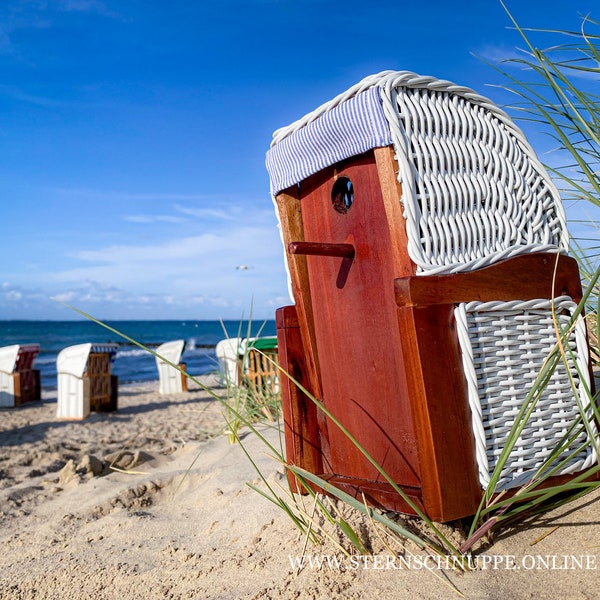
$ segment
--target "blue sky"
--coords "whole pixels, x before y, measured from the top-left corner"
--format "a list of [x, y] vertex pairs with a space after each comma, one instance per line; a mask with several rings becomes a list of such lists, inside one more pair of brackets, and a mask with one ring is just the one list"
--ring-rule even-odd
[[[0, 319], [71, 319], [79, 316], [52, 298], [58, 298], [102, 319], [236, 319], [252, 311], [255, 318], [272, 318], [277, 307], [289, 302], [283, 258], [264, 160], [273, 131], [294, 121], [371, 73], [387, 69], [409, 70], [466, 85], [502, 104], [506, 99], [494, 85], [503, 80], [485, 61], [510, 57], [522, 43], [498, 0], [427, 1], [223, 0], [212, 3], [201, 0], [1, 0], [0, 7]], [[508, 0], [507, 4], [522, 26], [578, 30], [583, 13], [599, 19], [595, 0]], [[532, 131], [532, 144], [542, 153], [546, 142]]]

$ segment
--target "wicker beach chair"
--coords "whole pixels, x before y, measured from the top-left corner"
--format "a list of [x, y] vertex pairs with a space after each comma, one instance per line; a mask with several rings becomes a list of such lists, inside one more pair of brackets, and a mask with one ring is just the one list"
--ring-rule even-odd
[[[275, 132], [266, 161], [280, 224], [293, 304], [277, 312], [281, 367], [292, 374], [336, 416], [416, 503], [435, 520], [450, 520], [474, 513], [514, 421], [556, 340], [554, 316], [568, 332], [568, 362], [557, 366], [494, 491], [514, 488], [534, 472], [576, 420], [591, 386], [585, 326], [581, 318], [572, 319], [582, 294], [577, 264], [567, 256], [568, 235], [559, 193], [521, 131], [501, 109], [472, 90], [445, 81], [408, 72], [388, 71], [369, 77], [296, 122]], [[407, 512], [412, 512], [340, 430], [318, 412], [296, 386], [283, 382], [283, 399], [288, 459], [358, 496], [362, 491], [372, 503]], [[582, 430], [562, 457], [566, 460], [556, 474], [565, 479], [597, 461], [587, 432]]]
[[185, 344], [184, 340], [175, 340], [160, 345], [157, 349], [156, 363], [159, 375], [159, 393], [164, 394], [168, 394], [179, 393], [187, 390], [187, 377], [172, 365], [177, 365], [180, 369], [185, 370], [185, 364], [180, 362], [184, 349]]
[[277, 365], [278, 356], [277, 349], [277, 338], [270, 336], [243, 338], [237, 337], [224, 339], [218, 342], [215, 348], [222, 384], [237, 386], [243, 385], [256, 391], [261, 390], [266, 393], [277, 394], [279, 390], [279, 381]]
[[267, 336], [243, 339], [239, 351], [239, 362], [242, 375], [241, 379], [244, 386], [248, 388], [255, 396], [264, 400], [277, 395], [279, 391], [279, 386], [277, 338]]
[[118, 398], [118, 378], [110, 372], [118, 349], [118, 345], [109, 343], [101, 344], [85, 343], [64, 348], [57, 356], [57, 417], [61, 419], [84, 419], [93, 411], [100, 411], [104, 412], [116, 410]]
[[17, 344], [0, 348], [0, 407], [14, 407], [29, 401], [39, 400], [41, 396], [40, 375], [39, 370], [33, 369], [33, 364], [40, 350], [39, 344], [27, 344], [21, 345]]

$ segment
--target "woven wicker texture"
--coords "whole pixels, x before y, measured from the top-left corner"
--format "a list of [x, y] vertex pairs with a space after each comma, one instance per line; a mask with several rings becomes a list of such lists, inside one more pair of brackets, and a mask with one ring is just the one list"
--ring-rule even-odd
[[244, 365], [243, 382], [256, 393], [262, 393], [268, 395], [278, 394], [279, 389], [279, 380], [277, 363], [278, 355], [276, 350], [264, 350], [258, 351], [250, 347], [245, 358], [246, 364]]
[[560, 247], [563, 226], [557, 207], [559, 202], [547, 177], [535, 164], [513, 133], [491, 112], [456, 95], [420, 89], [395, 89], [394, 99], [401, 125], [399, 134], [405, 155], [410, 157], [411, 176], [405, 178], [404, 200], [409, 234], [409, 253], [423, 272], [455, 272], [478, 267], [532, 248], [548, 250]]
[[[481, 486], [486, 488], [515, 421], [544, 363], [557, 342], [550, 300], [524, 301], [460, 304], [455, 311], [465, 373], [467, 379]], [[591, 466], [596, 458], [587, 433], [581, 426], [572, 427], [578, 422], [581, 410], [585, 410], [586, 393], [574, 394], [569, 380], [570, 376], [579, 392], [590, 384], [584, 321], [579, 317], [571, 329], [568, 342], [572, 355], [567, 350], [569, 374], [563, 361], [559, 362], [543, 392], [539, 398], [503, 469], [495, 491], [520, 485], [540, 467], [567, 434], [572, 438], [554, 464], [567, 459], [557, 474], [573, 473]], [[575, 305], [568, 297], [561, 297], [555, 300], [556, 317], [562, 329], [568, 331]]]
[[467, 88], [449, 82], [404, 71], [388, 71], [369, 77], [288, 127], [274, 132], [273, 145], [278, 143], [305, 127], [309, 127], [326, 113], [374, 85], [379, 88], [384, 112], [389, 125], [399, 167], [399, 179], [403, 186], [402, 200], [405, 210], [409, 254], [420, 274], [464, 272], [485, 266], [506, 258], [529, 252], [567, 251], [568, 239], [565, 218], [558, 192], [521, 131], [504, 112], [488, 99]]

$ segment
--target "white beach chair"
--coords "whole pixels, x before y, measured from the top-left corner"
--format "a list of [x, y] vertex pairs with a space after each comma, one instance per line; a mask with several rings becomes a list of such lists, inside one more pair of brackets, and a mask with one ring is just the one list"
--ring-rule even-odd
[[14, 407], [28, 401], [40, 399], [40, 372], [31, 367], [40, 350], [39, 344], [31, 344], [21, 345], [17, 344], [0, 348], [0, 407]]
[[243, 385], [250, 389], [264, 393], [268, 392], [277, 394], [279, 390], [279, 379], [276, 365], [272, 361], [277, 362], [277, 339], [273, 336], [266, 337], [237, 338], [228, 338], [220, 341], [216, 346], [215, 351], [217, 356], [222, 383], [235, 386]]
[[180, 363], [185, 344], [184, 340], [174, 340], [161, 345], [156, 349], [157, 354], [165, 360], [156, 357], [156, 362], [159, 375], [159, 393], [164, 394], [180, 393], [187, 390], [187, 380], [184, 374], [171, 365], [177, 365], [184, 370], [185, 366], [181, 361]]
[[58, 394], [57, 417], [65, 419], [84, 419], [94, 410], [102, 411], [109, 410], [116, 410], [117, 398], [118, 379], [111, 374], [111, 366], [118, 348], [117, 344], [98, 344], [86, 343], [68, 347], [62, 350], [57, 356]]
[[237, 337], [223, 339], [218, 342], [215, 348], [215, 352], [217, 357], [221, 381], [224, 384], [237, 386], [239, 383], [239, 366], [240, 354], [243, 354], [243, 338]]

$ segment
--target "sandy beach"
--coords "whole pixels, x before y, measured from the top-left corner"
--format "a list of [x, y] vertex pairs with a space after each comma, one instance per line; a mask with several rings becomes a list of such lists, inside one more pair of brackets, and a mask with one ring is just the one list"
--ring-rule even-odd
[[[118, 412], [102, 414], [95, 413], [83, 421], [57, 421], [55, 394], [45, 390], [43, 401], [0, 412], [0, 596], [3, 600], [48, 599], [123, 599], [352, 598], [471, 598], [475, 599], [566, 598], [574, 600], [597, 598], [600, 563], [600, 507], [598, 493], [499, 535], [493, 545], [478, 556], [478, 569], [463, 575], [443, 568], [397, 568], [377, 538], [362, 528], [375, 556], [347, 558], [333, 546], [307, 546], [304, 557], [330, 557], [321, 568], [307, 566], [298, 573], [292, 563], [303, 554], [304, 540], [282, 512], [246, 484], [260, 484], [258, 475], [238, 445], [227, 443], [221, 404], [195, 385], [189, 393], [159, 396], [157, 383], [120, 388]], [[285, 485], [282, 467], [267, 454], [254, 435], [244, 436], [245, 445], [270, 483]], [[208, 376], [202, 380], [223, 395], [215, 379]], [[414, 546], [407, 544], [406, 553], [424, 557]], [[276, 443], [277, 431], [267, 428], [264, 434]]]

